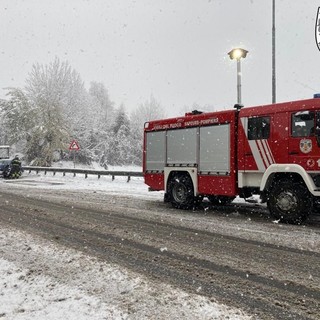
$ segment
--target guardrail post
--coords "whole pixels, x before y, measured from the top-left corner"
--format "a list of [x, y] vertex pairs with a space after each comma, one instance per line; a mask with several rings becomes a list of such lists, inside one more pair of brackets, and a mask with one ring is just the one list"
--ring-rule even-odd
[[127, 182], [128, 183], [130, 181], [131, 177], [129, 176], [128, 175]]
[[112, 181], [114, 181], [115, 177], [116, 176], [112, 175]]

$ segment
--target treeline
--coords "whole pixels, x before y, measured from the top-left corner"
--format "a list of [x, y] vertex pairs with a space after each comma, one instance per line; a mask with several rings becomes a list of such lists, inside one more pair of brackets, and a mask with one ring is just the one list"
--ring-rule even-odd
[[68, 149], [70, 142], [75, 138], [79, 143], [82, 149], [76, 153], [76, 160], [82, 163], [89, 164], [95, 160], [103, 166], [112, 165], [141, 165], [142, 159], [142, 149], [143, 127], [144, 122], [153, 119], [164, 118], [165, 114], [159, 103], [151, 96], [149, 100], [136, 107], [132, 114], [127, 113], [124, 105], [116, 106], [111, 100], [107, 89], [103, 83], [91, 82], [89, 89], [87, 90], [79, 74], [66, 62], [62, 62], [57, 58], [49, 65], [34, 64], [25, 82], [25, 88], [7, 88], [7, 98], [0, 101], [0, 119], [1, 123], [0, 144], [7, 144], [13, 146], [16, 153], [22, 154], [26, 163], [39, 166], [50, 166], [56, 161], [73, 158]]

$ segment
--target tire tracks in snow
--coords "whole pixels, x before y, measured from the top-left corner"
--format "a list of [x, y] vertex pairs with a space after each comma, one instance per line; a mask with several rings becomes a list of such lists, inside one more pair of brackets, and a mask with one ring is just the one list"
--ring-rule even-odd
[[[317, 319], [319, 315], [320, 290], [318, 265], [320, 260], [320, 253], [272, 245], [267, 243], [209, 232], [137, 217], [125, 215], [116, 207], [100, 210], [62, 204], [28, 198], [17, 199], [15, 195], [7, 193], [6, 202], [0, 209], [0, 221], [39, 235], [94, 255], [106, 261], [120, 264], [161, 281], [167, 282], [189, 291], [217, 299], [225, 303], [248, 310], [260, 319]], [[276, 269], [278, 263], [286, 265], [292, 274], [298, 271], [299, 277], [310, 268], [316, 283], [302, 281], [278, 279], [277, 274], [284, 271]], [[260, 271], [269, 267], [275, 268], [272, 276]], [[232, 264], [228, 261], [237, 254]], [[126, 207], [127, 212], [133, 209]]]

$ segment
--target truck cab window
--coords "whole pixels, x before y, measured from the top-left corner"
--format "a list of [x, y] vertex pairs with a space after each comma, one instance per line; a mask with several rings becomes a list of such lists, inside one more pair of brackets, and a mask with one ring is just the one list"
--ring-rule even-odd
[[268, 139], [270, 135], [270, 117], [254, 117], [248, 119], [248, 138], [249, 140], [253, 140]]
[[294, 137], [302, 137], [313, 136], [315, 132], [315, 113], [312, 111], [302, 111], [292, 114], [291, 129], [291, 135]]

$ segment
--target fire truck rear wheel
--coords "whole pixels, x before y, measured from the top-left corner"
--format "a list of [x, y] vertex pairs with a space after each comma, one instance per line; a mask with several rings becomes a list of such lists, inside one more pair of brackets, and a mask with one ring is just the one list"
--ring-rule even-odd
[[174, 175], [168, 182], [168, 190], [171, 202], [173, 207], [181, 209], [190, 209], [194, 206], [195, 202], [194, 191], [192, 180], [188, 174], [179, 173]]
[[276, 182], [270, 193], [269, 198], [267, 202], [268, 207], [272, 216], [282, 222], [295, 224], [300, 223], [305, 220], [308, 215], [312, 210], [312, 200], [310, 195], [306, 187], [301, 183], [293, 183], [293, 182], [284, 180]]

